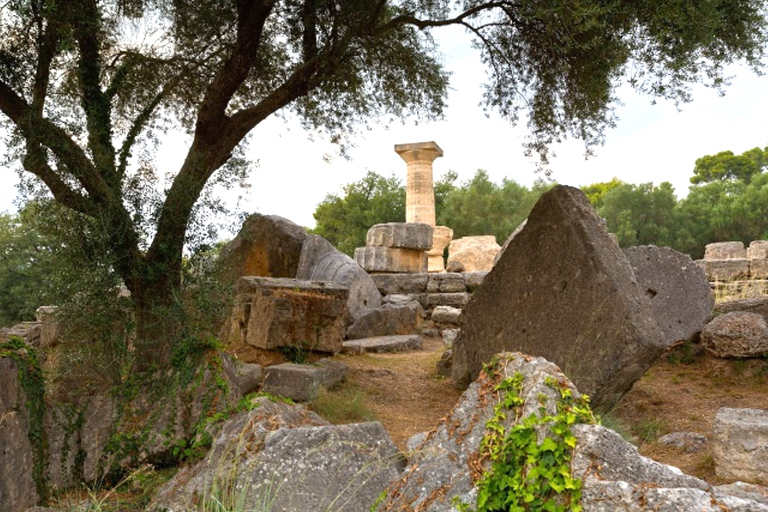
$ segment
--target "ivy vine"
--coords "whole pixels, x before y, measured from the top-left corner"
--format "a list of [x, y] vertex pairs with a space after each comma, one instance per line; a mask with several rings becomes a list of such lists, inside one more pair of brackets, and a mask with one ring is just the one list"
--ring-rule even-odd
[[[550, 377], [544, 383], [558, 393], [555, 414], [547, 414], [545, 407], [547, 397], [543, 395], [538, 396], [541, 406], [538, 414], [534, 413], [523, 419], [519, 419], [513, 427], [507, 428], [504, 423], [510, 414], [519, 414], [524, 401], [522, 397], [524, 377], [520, 372], [499, 381], [492, 389], [499, 399], [494, 408], [493, 417], [486, 422], [486, 433], [480, 445], [480, 460], [490, 460], [490, 467], [476, 483], [478, 494], [476, 512], [582, 512], [580, 503], [582, 481], [571, 474], [571, 457], [577, 441], [571, 430], [571, 426], [577, 423], [594, 423], [595, 419], [589, 407], [588, 398], [583, 395], [575, 397], [570, 387], [565, 383]], [[470, 512], [469, 504], [457, 503], [458, 509], [463, 512]], [[547, 433], [539, 442], [541, 432]]]

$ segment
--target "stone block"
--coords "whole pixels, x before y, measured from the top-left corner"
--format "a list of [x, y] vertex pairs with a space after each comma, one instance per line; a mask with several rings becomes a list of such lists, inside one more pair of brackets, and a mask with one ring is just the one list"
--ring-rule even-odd
[[432, 312], [431, 319], [435, 324], [450, 325], [459, 325], [462, 309], [450, 306], [436, 306]]
[[230, 323], [229, 343], [246, 344], [263, 349], [273, 349], [283, 347], [297, 347], [314, 351], [336, 353], [340, 351], [346, 325], [348, 291], [346, 287], [333, 283], [280, 278], [243, 277], [237, 282], [235, 305]]
[[696, 262], [704, 271], [709, 281], [733, 281], [743, 279], [748, 279], [749, 275], [750, 260], [743, 258], [741, 259], [722, 259], [718, 260], [710, 259], [699, 260]]
[[676, 342], [689, 340], [704, 327], [710, 318], [714, 303], [714, 297], [706, 275], [693, 261], [689, 256], [667, 247], [648, 246], [629, 247], [623, 251], [633, 269], [641, 295], [645, 295], [651, 302], [652, 311], [661, 330], [666, 344], [670, 345]]
[[429, 275], [429, 279], [426, 290], [427, 293], [461, 293], [466, 292], [466, 283], [463, 274], [459, 273], [435, 273]]
[[382, 295], [413, 294], [425, 293], [429, 276], [426, 272], [416, 274], [372, 274], [371, 277]]
[[336, 389], [345, 381], [349, 374], [349, 366], [342, 362], [332, 359], [324, 358], [317, 361], [315, 365], [323, 368], [324, 372], [322, 376], [322, 387], [329, 390]]
[[379, 246], [427, 251], [432, 248], [432, 237], [433, 229], [429, 224], [421, 223], [384, 223], [375, 225], [368, 230], [366, 238], [366, 246]]
[[738, 241], [731, 241], [727, 242], [719, 242], [707, 244], [705, 247], [705, 251], [704, 260], [747, 259], [747, 253], [742, 242]]
[[445, 270], [444, 251], [453, 237], [453, 231], [451, 228], [444, 226], [434, 226], [433, 231], [433, 245], [431, 250], [427, 253], [428, 261], [428, 272], [442, 272]]
[[348, 328], [346, 334], [348, 339], [361, 339], [382, 336], [412, 334], [416, 332], [421, 323], [421, 306], [417, 302], [418, 308], [407, 305], [387, 305], [369, 312], [358, 320]]
[[282, 217], [270, 215], [253, 214], [246, 219], [236, 237], [222, 248], [219, 260], [226, 275], [234, 283], [240, 276], [255, 276], [295, 278], [304, 240], [308, 234], [304, 228]]
[[471, 295], [465, 292], [463, 293], [428, 293], [424, 295], [425, 308], [432, 309], [436, 306], [450, 306], [459, 308], [467, 304]]
[[460, 329], [455, 328], [453, 329], [443, 329], [442, 334], [443, 342], [446, 348], [451, 348], [460, 334]]
[[383, 336], [357, 340], [345, 341], [343, 345], [343, 353], [354, 355], [361, 355], [368, 352], [377, 353], [387, 353], [402, 352], [421, 349], [422, 345], [422, 339], [420, 335], [416, 334], [410, 335], [388, 336]]
[[508, 350], [544, 357], [561, 367], [581, 392], [589, 395], [597, 408], [614, 406], [665, 350], [666, 346], [648, 300], [640, 295], [632, 268], [622, 251], [611, 239], [583, 192], [572, 187], [558, 186], [541, 196], [528, 217], [526, 227], [512, 239], [507, 249], [464, 308], [461, 333], [453, 348], [452, 382], [459, 387], [466, 387], [496, 353]]
[[763, 280], [768, 279], [768, 259], [749, 259], [749, 274], [750, 280]]
[[44, 349], [53, 347], [59, 343], [59, 325], [56, 313], [58, 308], [55, 306], [41, 306], [36, 311], [36, 321], [40, 324], [41, 330], [40, 348]]
[[766, 320], [760, 313], [752, 312], [734, 311], [717, 316], [704, 327], [701, 333], [701, 343], [709, 352], [718, 357], [725, 358], [737, 358], [758, 357], [764, 354], [768, 354], [768, 328]]
[[768, 240], [753, 240], [747, 249], [747, 253], [746, 257], [751, 260], [763, 260], [768, 259]]
[[750, 483], [764, 485], [768, 484], [768, 410], [758, 409], [746, 409], [720, 408], [716, 414], [713, 426], [712, 448], [716, 475], [721, 479], [729, 481], [739, 480]]
[[316, 397], [322, 386], [326, 372], [324, 368], [319, 366], [288, 363], [266, 367], [262, 391], [274, 395], [289, 398], [295, 401], [310, 401]]
[[448, 248], [449, 252], [448, 261], [449, 265], [453, 262], [457, 262], [461, 264], [465, 272], [489, 271], [493, 266], [496, 257], [501, 249], [494, 236], [489, 235], [487, 236], [473, 236], [460, 238], [452, 241]]
[[474, 293], [477, 289], [482, 283], [486, 276], [487, 276], [488, 272], [473, 272], [471, 273], [465, 273], [464, 275], [466, 287], [470, 293]]
[[426, 271], [427, 265], [426, 254], [424, 251], [409, 249], [393, 248], [378, 246], [368, 246], [355, 249], [355, 260], [365, 271], [372, 272], [411, 273], [421, 273]]
[[308, 235], [303, 244], [296, 278], [301, 280], [320, 281], [328, 281], [340, 284], [350, 289], [346, 306], [350, 316], [350, 323], [354, 322], [367, 313], [381, 305], [381, 295], [369, 274], [364, 270], [349, 256], [339, 251], [328, 241], [317, 235]]

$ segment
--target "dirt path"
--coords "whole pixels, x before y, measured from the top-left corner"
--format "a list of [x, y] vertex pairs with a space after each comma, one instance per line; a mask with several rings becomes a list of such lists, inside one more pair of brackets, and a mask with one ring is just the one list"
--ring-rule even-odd
[[453, 387], [449, 378], [439, 378], [436, 373], [436, 364], [445, 348], [441, 339], [433, 338], [424, 340], [422, 350], [395, 354], [368, 354], [361, 356], [337, 356], [350, 367], [349, 385], [358, 388], [364, 395], [366, 404], [378, 421], [382, 422], [399, 448], [404, 449], [406, 441], [414, 434], [435, 428], [439, 420], [448, 414], [457, 402], [462, 393]]

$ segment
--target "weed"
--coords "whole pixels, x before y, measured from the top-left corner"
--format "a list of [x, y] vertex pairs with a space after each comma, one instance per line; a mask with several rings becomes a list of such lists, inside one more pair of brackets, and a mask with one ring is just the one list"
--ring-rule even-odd
[[634, 444], [638, 441], [632, 434], [630, 428], [619, 417], [616, 413], [615, 408], [597, 415], [597, 423], [617, 433], [628, 442]]
[[291, 363], [300, 364], [305, 364], [307, 361], [308, 352], [307, 349], [301, 346], [285, 346], [280, 348], [280, 350], [283, 354]]
[[662, 432], [667, 428], [663, 420], [655, 417], [654, 419], [642, 420], [635, 426], [635, 430], [639, 438], [641, 443], [645, 443], [649, 444], [655, 442], [662, 434]]

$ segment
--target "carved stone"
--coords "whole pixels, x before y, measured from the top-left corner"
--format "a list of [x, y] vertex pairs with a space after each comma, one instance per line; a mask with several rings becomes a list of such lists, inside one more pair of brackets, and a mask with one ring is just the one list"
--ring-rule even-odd
[[420, 273], [426, 271], [426, 252], [419, 250], [395, 248], [376, 246], [366, 246], [355, 249], [355, 260], [365, 271], [372, 272], [411, 273]]
[[432, 248], [432, 237], [433, 230], [431, 225], [423, 223], [385, 223], [375, 225], [368, 230], [366, 240], [366, 246], [382, 246], [396, 248], [402, 248], [426, 251]]

